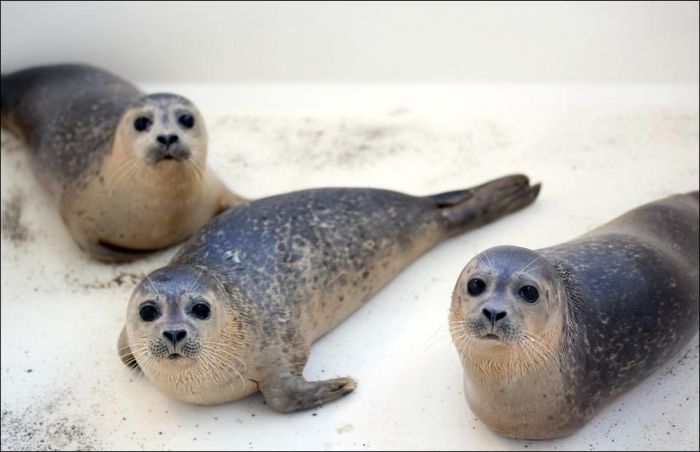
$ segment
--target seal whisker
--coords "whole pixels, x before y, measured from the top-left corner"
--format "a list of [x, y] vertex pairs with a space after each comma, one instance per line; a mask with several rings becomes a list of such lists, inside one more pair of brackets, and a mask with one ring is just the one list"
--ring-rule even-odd
[[207, 369], [214, 375], [213, 381], [223, 380], [224, 383], [229, 385], [232, 392], [235, 392], [235, 388], [231, 380], [226, 376], [225, 369], [218, 360], [215, 354], [210, 354], [206, 351], [203, 351], [201, 355], [201, 364], [202, 368]]
[[203, 345], [217, 345], [216, 352], [228, 354], [226, 355], [236, 360], [242, 364], [244, 368], [243, 371], [246, 372], [247, 370], [247, 365], [235, 352], [233, 348], [229, 344], [225, 344], [216, 342], [206, 341]]
[[538, 255], [527, 264], [523, 267], [513, 276], [512, 275], [512, 279], [515, 279], [534, 263], [543, 257], [540, 256]]
[[154, 292], [158, 293], [158, 289], [156, 287], [154, 283], [146, 271], [141, 268], [141, 271], [144, 275], [147, 281], [148, 281]]
[[196, 289], [200, 278], [203, 272], [203, 268], [199, 267], [198, 269], [199, 271], [193, 283], [187, 288], [185, 292], [190, 293], [194, 292]]
[[[140, 173], [141, 163], [134, 159], [126, 159], [120, 166], [115, 169], [115, 174], [111, 177], [109, 186], [108, 187], [108, 194], [112, 197], [115, 193], [115, 191], [121, 187], [122, 183], [129, 179], [129, 176], [135, 176]], [[137, 174], [133, 173], [138, 170]]]
[[482, 253], [487, 262], [487, 264], [489, 267], [491, 273], [495, 275], [496, 273], [495, 268], [488, 255], [488, 250], [486, 250]]
[[185, 166], [189, 171], [193, 173], [197, 182], [199, 182], [203, 180], [204, 176], [204, 168], [199, 166], [199, 165], [190, 159], [189, 159], [185, 161]]
[[216, 364], [225, 372], [229, 372], [231, 371], [235, 372], [242, 382], [243, 388], [241, 389], [245, 389], [246, 383], [244, 378], [242, 374], [234, 367], [230, 366], [226, 366], [224, 363], [217, 355], [207, 351], [208, 356], [212, 359], [209, 361], [216, 360]]

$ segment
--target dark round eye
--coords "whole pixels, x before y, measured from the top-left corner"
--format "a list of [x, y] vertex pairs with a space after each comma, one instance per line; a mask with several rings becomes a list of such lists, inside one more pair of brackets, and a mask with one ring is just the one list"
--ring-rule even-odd
[[138, 132], [144, 131], [149, 128], [152, 122], [149, 118], [145, 117], [138, 117], [134, 122], [134, 127]]
[[481, 279], [477, 278], [469, 279], [467, 286], [468, 292], [471, 296], [477, 296], [484, 291], [486, 287], [486, 283]]
[[183, 114], [178, 119], [181, 125], [186, 128], [192, 128], [194, 125], [194, 119], [192, 115], [187, 114]]
[[210, 309], [209, 305], [203, 302], [197, 302], [192, 306], [191, 311], [194, 316], [199, 319], [203, 320], [209, 318], [210, 314]]
[[538, 300], [539, 294], [538, 289], [533, 286], [529, 285], [525, 285], [520, 288], [519, 293], [522, 298], [529, 303], [534, 303]]
[[149, 322], [155, 320], [159, 315], [159, 311], [156, 306], [150, 304], [146, 304], [140, 307], [139, 314], [143, 321]]

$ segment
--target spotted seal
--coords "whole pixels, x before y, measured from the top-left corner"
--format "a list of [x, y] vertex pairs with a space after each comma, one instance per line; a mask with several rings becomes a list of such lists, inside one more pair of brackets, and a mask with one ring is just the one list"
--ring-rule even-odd
[[539, 185], [531, 186], [525, 176], [509, 176], [469, 189], [420, 198], [387, 190], [337, 188], [305, 190], [258, 200], [226, 210], [188, 240], [167, 266], [151, 272], [135, 289], [128, 304], [126, 323], [118, 344], [124, 363], [138, 366], [155, 386], [177, 400], [201, 404], [216, 404], [236, 400], [260, 390], [269, 406], [284, 413], [314, 407], [351, 392], [356, 384], [351, 378], [338, 378], [322, 381], [307, 381], [302, 374], [313, 342], [350, 315], [408, 264], [442, 240], [494, 220], [533, 202], [539, 191]]
[[473, 412], [494, 431], [505, 436], [524, 439], [544, 439], [565, 436], [580, 428], [608, 403], [640, 382], [685, 346], [698, 330], [698, 192], [669, 197], [638, 207], [599, 228], [569, 242], [535, 251], [513, 246], [496, 247], [480, 253], [468, 263], [456, 283], [449, 318], [451, 332], [464, 368], [464, 384], [466, 399]]
[[146, 95], [130, 83], [103, 70], [83, 65], [55, 65], [36, 67], [1, 76], [2, 96], [1, 111], [2, 125], [19, 134], [29, 144], [32, 166], [41, 181], [58, 200], [61, 216], [76, 242], [93, 257], [107, 261], [126, 261], [150, 251], [167, 247], [184, 240], [224, 208], [244, 200], [229, 191], [207, 165], [207, 134], [202, 116], [193, 103], [179, 95], [161, 93]]

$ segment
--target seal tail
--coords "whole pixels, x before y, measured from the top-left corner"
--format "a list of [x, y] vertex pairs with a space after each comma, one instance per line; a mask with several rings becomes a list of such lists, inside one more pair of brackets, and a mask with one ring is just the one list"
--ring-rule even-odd
[[27, 93], [43, 80], [42, 78], [47, 72], [44, 67], [37, 67], [18, 71], [7, 74], [0, 75], [0, 120], [2, 125], [26, 140], [30, 141], [34, 137], [29, 132], [34, 121], [34, 114], [31, 109], [27, 107], [26, 102]]
[[534, 202], [540, 192], [541, 184], [530, 185], [528, 177], [521, 175], [510, 175], [464, 190], [446, 192], [426, 197], [435, 202], [436, 206], [440, 209], [445, 220], [449, 234], [454, 235], [473, 229], [496, 220], [508, 214], [524, 208]]
[[16, 74], [2, 74], [0, 77], [0, 121], [2, 125], [20, 136], [25, 137], [19, 120], [17, 120], [17, 110], [20, 105], [25, 90], [22, 86], [18, 86]]
[[2, 118], [2, 122], [4, 126], [7, 114], [8, 115], [12, 108], [11, 106], [16, 103], [16, 99], [12, 98], [12, 92], [9, 86], [10, 83], [9, 78], [5, 73], [0, 76], [0, 115]]

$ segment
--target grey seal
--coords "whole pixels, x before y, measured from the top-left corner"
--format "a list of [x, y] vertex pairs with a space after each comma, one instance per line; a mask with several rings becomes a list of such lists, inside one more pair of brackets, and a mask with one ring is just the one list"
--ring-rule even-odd
[[455, 286], [449, 318], [450, 329], [464, 368], [464, 383], [466, 399], [473, 412], [495, 432], [511, 438], [544, 439], [569, 435], [584, 425], [607, 404], [643, 380], [685, 346], [698, 330], [698, 191], [676, 195], [641, 206], [582, 236], [566, 243], [534, 251], [520, 247], [504, 246], [489, 249], [477, 255], [465, 267]]
[[193, 103], [179, 95], [163, 93], [146, 95], [129, 82], [100, 69], [82, 65], [57, 65], [36, 67], [1, 76], [2, 96], [1, 111], [2, 125], [20, 135], [29, 144], [32, 167], [42, 183], [58, 200], [61, 216], [78, 245], [96, 259], [108, 261], [127, 261], [146, 253], [183, 241], [220, 211], [244, 200], [228, 190], [207, 165], [207, 133], [202, 116]]
[[313, 342], [349, 316], [407, 265], [442, 240], [497, 219], [535, 201], [540, 185], [531, 186], [525, 176], [509, 176], [470, 189], [419, 198], [388, 190], [339, 188], [305, 190], [258, 200], [226, 210], [188, 240], [168, 265], [152, 272], [135, 288], [128, 305], [126, 323], [119, 341], [120, 355], [127, 365], [138, 366], [155, 386], [177, 400], [200, 404], [216, 404], [236, 400], [260, 390], [269, 406], [284, 413], [315, 407], [352, 391], [356, 384], [350, 377], [308, 382], [302, 374]]

